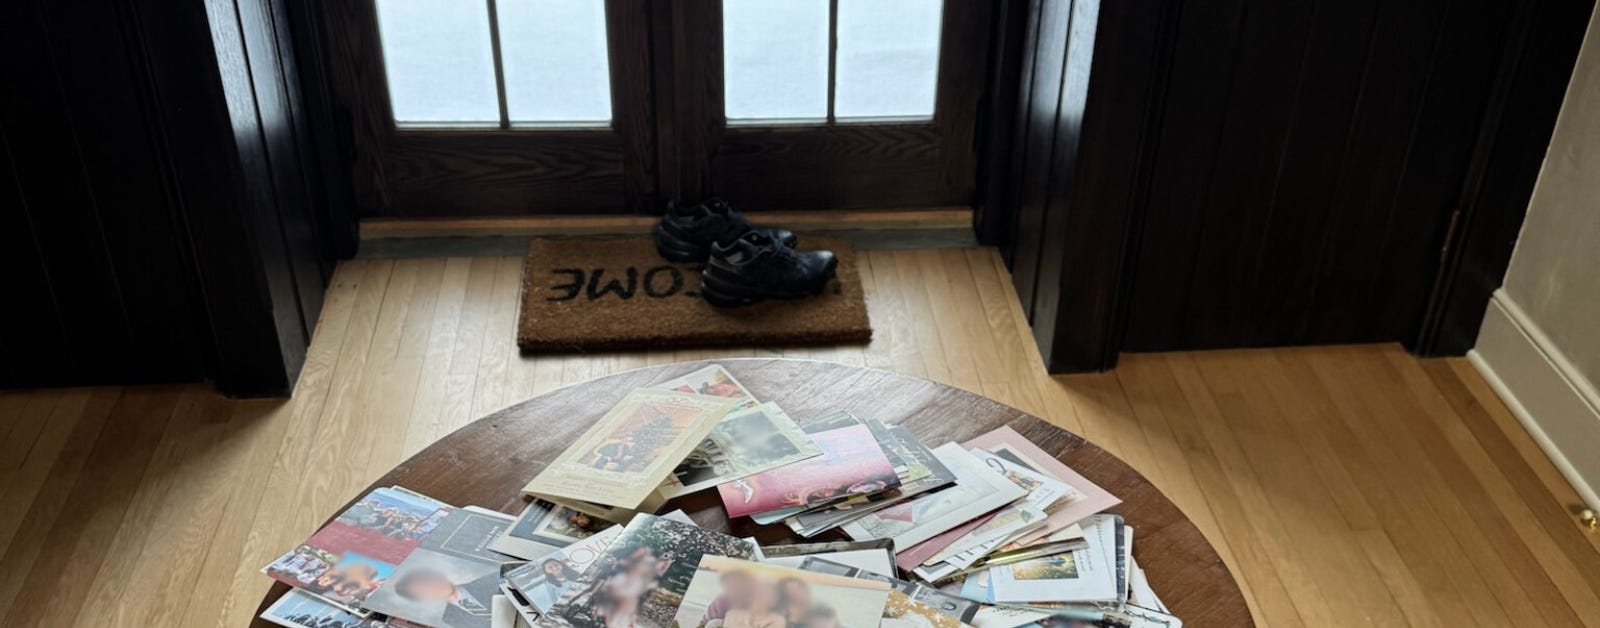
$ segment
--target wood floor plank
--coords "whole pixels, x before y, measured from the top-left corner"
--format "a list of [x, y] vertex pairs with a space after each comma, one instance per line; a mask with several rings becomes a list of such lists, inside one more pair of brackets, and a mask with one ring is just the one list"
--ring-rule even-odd
[[15, 420], [36, 425], [38, 430], [29, 429], [26, 434], [16, 433], [18, 448], [15, 461], [11, 462], [0, 477], [0, 537], [0, 555], [9, 548], [25, 513], [43, 488], [63, 450], [81, 435], [75, 433], [75, 425], [81, 419], [90, 394], [88, 390], [66, 390], [35, 394], [34, 403], [25, 404]]
[[1203, 373], [1209, 365], [1198, 360], [1206, 354], [1181, 354], [1170, 357], [1169, 367], [1194, 412], [1193, 417], [1207, 444], [1214, 452], [1250, 527], [1255, 530], [1262, 556], [1272, 567], [1299, 620], [1306, 626], [1331, 625], [1331, 613], [1324, 599], [1315, 593], [1317, 586], [1313, 574], [1320, 566], [1307, 564], [1298, 558], [1295, 529], [1282, 519], [1275, 506], [1275, 498], [1252, 465], [1244, 443], [1230, 426], [1231, 417], [1246, 415], [1245, 403], [1234, 390], [1219, 393]]
[[[217, 467], [208, 471], [217, 475], [227, 490], [223, 503], [223, 515], [204, 548], [204, 559], [196, 571], [195, 581], [190, 589], [178, 591], [178, 601], [172, 602], [181, 612], [181, 621], [171, 625], [196, 628], [246, 625], [256, 606], [248, 603], [266, 591], [270, 583], [256, 571], [285, 551], [275, 535], [264, 533], [275, 526], [277, 519], [269, 511], [257, 527], [258, 507], [267, 493], [268, 475], [261, 470], [271, 468], [293, 413], [292, 402], [269, 399], [235, 401], [231, 412], [229, 444]], [[263, 542], [270, 537], [275, 540], [271, 543]]]
[[[1495, 394], [1480, 374], [1464, 359], [1453, 358], [1445, 360], [1458, 383], [1469, 392], [1477, 411], [1464, 411], [1459, 413], [1474, 430], [1480, 441], [1486, 445], [1508, 441], [1521, 461], [1520, 465], [1509, 455], [1497, 456], [1497, 465], [1514, 480], [1525, 477], [1524, 471], [1531, 471], [1546, 490], [1540, 492], [1530, 483], [1518, 487], [1526, 495], [1553, 494], [1566, 516], [1547, 519], [1545, 521], [1564, 521], [1566, 526], [1579, 532], [1600, 558], [1600, 535], [1586, 533], [1574, 515], [1584, 506], [1581, 498], [1507, 407]], [[1591, 574], [1600, 573], [1600, 569], [1585, 569], [1585, 574], [1594, 582]], [[1456, 396], [1458, 410], [1466, 400]], [[1559, 539], [1571, 535], [1560, 535], [1552, 531], [1552, 535]], [[1498, 439], [1493, 435], [1496, 430], [1500, 433]]]
[[[69, 494], [87, 464], [107, 420], [123, 393], [119, 388], [99, 388], [91, 391], [80, 415], [73, 419], [72, 430], [53, 459], [38, 461], [48, 469], [37, 484], [29, 477], [13, 478], [13, 482], [26, 482], [34, 488], [25, 491], [19, 487], [7, 492], [8, 499], [0, 513], [6, 520], [4, 551], [0, 551], [0, 626], [8, 615], [24, 580], [29, 574], [42, 548], [42, 544], [66, 507]], [[60, 401], [64, 396], [32, 393]]]
[[[1441, 363], [1443, 378], [1434, 378], [1411, 356], [1389, 356], [1391, 362], [1412, 389], [1421, 395], [1442, 440], [1449, 442], [1454, 457], [1438, 464], [1452, 466], [1455, 476], [1472, 475], [1471, 485], [1460, 478], [1452, 479], [1452, 488], [1471, 501], [1467, 506], [1480, 514], [1480, 521], [1491, 528], [1486, 532], [1501, 541], [1495, 545], [1504, 560], [1514, 571], [1531, 599], [1543, 609], [1570, 609], [1558, 621], [1568, 625], [1580, 620], [1586, 625], [1600, 624], [1600, 583], [1586, 578], [1585, 570], [1593, 574], [1600, 565], [1600, 557], [1584, 544], [1580, 534], [1573, 531], [1555, 496], [1546, 494], [1520, 457], [1507, 453], [1512, 447], [1481, 416], [1482, 411], [1450, 370]], [[1509, 469], [1498, 464], [1489, 452], [1496, 449]], [[1569, 539], [1564, 545], [1557, 537]]]
[[[307, 460], [321, 414], [328, 398], [367, 265], [347, 262], [339, 265], [334, 272], [315, 334], [292, 399], [266, 418], [269, 428], [257, 431], [262, 442], [251, 447], [256, 465], [248, 474], [250, 481], [238, 484], [230, 497], [230, 511], [240, 513], [222, 527], [236, 533], [219, 535], [225, 542], [237, 543], [240, 560], [223, 565], [207, 564], [213, 577], [225, 578], [229, 585], [221, 597], [208, 600], [216, 616], [224, 619], [218, 625], [239, 625], [236, 620], [250, 617], [267, 585], [257, 570], [271, 561], [258, 558], [279, 555], [298, 537], [304, 538], [318, 513], [298, 513], [302, 476], [315, 467]], [[186, 617], [202, 626], [207, 614], [191, 607]], [[231, 547], [217, 560], [225, 561], [234, 551]]]
[[[230, 434], [231, 402], [213, 394], [208, 386], [194, 385], [186, 388], [112, 541], [103, 548], [104, 559], [86, 598], [97, 602], [85, 605], [76, 620], [77, 624], [95, 626], [170, 626], [181, 622], [188, 591], [193, 590], [206, 553], [191, 551], [197, 547], [206, 547], [224, 515], [227, 492], [223, 474], [198, 474], [182, 472], [188, 464], [218, 469]], [[161, 564], [164, 570], [149, 577], [126, 578], [126, 574], [141, 574], [149, 564]]]
[[870, 312], [875, 337], [873, 343], [874, 347], [887, 343], [887, 358], [879, 362], [890, 370], [920, 377], [928, 377], [927, 367], [923, 360], [915, 330], [915, 322], [906, 302], [898, 269], [898, 263], [893, 251], [877, 250], [863, 252], [870, 262], [874, 292], [867, 300], [870, 307], [877, 308]]
[[88, 458], [94, 463], [83, 466], [70, 487], [62, 487], [67, 497], [52, 522], [39, 521], [37, 525], [25, 525], [26, 532], [36, 535], [27, 543], [12, 546], [35, 555], [14, 579], [8, 570], [0, 584], [0, 606], [10, 607], [0, 619], [0, 625], [33, 626], [71, 626], [83, 604], [56, 604], [57, 600], [85, 601], [106, 556], [103, 550], [117, 534], [128, 507], [182, 394], [182, 387], [160, 386], [130, 388], [121, 396], [96, 438]]
[[916, 339], [919, 349], [918, 353], [922, 360], [922, 376], [937, 382], [956, 385], [941, 343], [939, 330], [934, 322], [932, 311], [936, 305], [930, 303], [926, 288], [923, 284], [920, 265], [916, 251], [906, 250], [886, 251], [894, 261], [895, 280], [909, 323], [908, 337]]
[[471, 260], [466, 258], [449, 258], [446, 262], [437, 296], [428, 336], [428, 346], [423, 359], [416, 399], [411, 415], [404, 450], [406, 456], [412, 455], [434, 440], [433, 435], [443, 429], [447, 381], [463, 310], [467, 295], [467, 286], [472, 267]]
[[1246, 457], [1278, 518], [1290, 532], [1329, 541], [1294, 543], [1277, 559], [1280, 573], [1288, 562], [1318, 566], [1288, 590], [1307, 625], [1346, 625], [1352, 618], [1347, 614], [1356, 613], [1369, 624], [1386, 625], [1382, 620], [1398, 615], [1392, 600], [1375, 596], [1362, 586], [1376, 575], [1363, 558], [1354, 561], [1351, 553], [1335, 551], [1338, 545], [1348, 546], [1350, 535], [1340, 518], [1325, 517], [1322, 505], [1333, 502], [1332, 494], [1308, 460], [1308, 454], [1284, 420], [1285, 411], [1259, 381], [1248, 352], [1216, 351], [1197, 355], [1208, 388], [1212, 391]]
[[[1420, 583], [1429, 590], [1436, 611], [1450, 625], [1505, 625], [1510, 620], [1502, 600], [1519, 607], [1526, 605], [1508, 591], [1492, 589], [1469, 556], [1482, 556], [1486, 550], [1464, 546], [1446, 523], [1452, 520], [1438, 511], [1443, 502], [1432, 498], [1436, 490], [1425, 462], [1415, 455], [1417, 444], [1395, 427], [1394, 422], [1405, 418], [1390, 414], [1375, 397], [1362, 370], [1371, 366], [1341, 349], [1316, 350], [1315, 371], [1330, 391], [1330, 398], [1340, 406], [1339, 416], [1362, 444], [1366, 456], [1350, 462], [1379, 472], [1362, 488], [1385, 523], [1387, 531], [1399, 550], [1413, 552], [1407, 559]], [[1406, 478], [1403, 482], [1386, 481], [1391, 478]]]

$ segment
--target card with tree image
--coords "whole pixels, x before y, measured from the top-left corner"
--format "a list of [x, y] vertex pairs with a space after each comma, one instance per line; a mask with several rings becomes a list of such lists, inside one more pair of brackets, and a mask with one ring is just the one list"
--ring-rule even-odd
[[987, 601], [1010, 603], [1065, 602], [1120, 603], [1125, 597], [1126, 576], [1119, 573], [1128, 540], [1121, 515], [1095, 515], [1081, 522], [1089, 546], [1085, 549], [989, 568]]
[[588, 628], [604, 626], [630, 626], [636, 628], [667, 628], [671, 624], [703, 556], [726, 556], [749, 559], [758, 555], [754, 542], [699, 528], [693, 525], [654, 515], [639, 515], [619, 532], [609, 545], [576, 577], [542, 619], [544, 626]]
[[890, 593], [890, 586], [886, 582], [797, 569], [718, 556], [705, 556], [701, 560], [676, 616], [675, 626], [686, 628], [705, 628], [773, 626], [796, 626], [806, 628], [878, 628]]
[[677, 466], [657, 493], [662, 497], [671, 498], [697, 491], [820, 455], [821, 451], [799, 426], [775, 403], [769, 402], [749, 409], [735, 409], [713, 427], [706, 439]]
[[631, 392], [582, 435], [523, 489], [527, 494], [565, 503], [574, 500], [635, 510], [649, 498], [677, 465], [694, 449], [737, 402], [733, 399], [665, 390], [639, 389]]

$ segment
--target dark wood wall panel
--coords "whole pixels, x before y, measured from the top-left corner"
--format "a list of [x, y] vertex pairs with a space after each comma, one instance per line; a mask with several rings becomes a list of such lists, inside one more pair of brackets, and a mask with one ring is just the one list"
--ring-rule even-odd
[[1415, 351], [1459, 353], [1469, 348], [1490, 291], [1500, 283], [1594, 0], [1485, 0], [1389, 2], [1378, 0], [1151, 0], [1102, 4], [1093, 0], [1034, 0], [1015, 53], [1018, 80], [1013, 131], [1005, 151], [1009, 172], [991, 175], [977, 219], [979, 236], [1001, 245], [1042, 353], [1053, 371], [1099, 370], [1115, 365], [1117, 352], [1402, 340]]
[[1065, 67], [1066, 41], [1071, 19], [1071, 3], [1046, 0], [1033, 0], [1031, 14], [1034, 21], [1027, 47], [1029, 62], [1025, 68], [1021, 102], [1022, 113], [1018, 114], [1019, 134], [1015, 141], [1018, 148], [1016, 209], [1013, 215], [1012, 244], [1007, 250], [1013, 262], [1013, 280], [1023, 307], [1031, 315], [1042, 241], [1042, 224], [1055, 168], [1053, 159], [1060, 111], [1062, 80]]
[[0, 176], [0, 245], [8, 273], [7, 307], [0, 309], [0, 387], [189, 381], [212, 377], [225, 393], [286, 393], [300, 365], [331, 269], [337, 233], [353, 234], [349, 225], [335, 227], [334, 203], [320, 174], [325, 164], [310, 133], [284, 0], [88, 0], [73, 3], [24, 0], [0, 6], [5, 35], [0, 40], [8, 91], [0, 101]]
[[126, 47], [114, 2], [90, 2], [91, 6], [19, 1], [5, 4], [1, 21], [8, 25], [0, 50], [5, 59], [7, 88], [0, 114], [7, 159], [3, 246], [8, 257], [6, 322], [0, 331], [11, 367], [5, 386], [27, 386], [73, 381], [84, 383], [196, 378], [203, 372], [198, 344], [189, 331], [192, 321], [186, 284], [181, 280], [183, 263], [160, 174], [148, 158], [153, 142], [138, 97], [134, 71], [125, 58]]
[[[1418, 333], [1473, 154], [1484, 146], [1482, 130], [1509, 45], [1515, 36], [1515, 4], [1489, 1], [1397, 3], [1357, 0], [1347, 2], [1214, 0], [1187, 3], [1175, 45], [1170, 95], [1160, 136], [1151, 145], [1156, 161], [1132, 285], [1123, 350], [1138, 351], [1381, 341], [1412, 341]], [[1237, 15], [1236, 35], [1224, 19]]]

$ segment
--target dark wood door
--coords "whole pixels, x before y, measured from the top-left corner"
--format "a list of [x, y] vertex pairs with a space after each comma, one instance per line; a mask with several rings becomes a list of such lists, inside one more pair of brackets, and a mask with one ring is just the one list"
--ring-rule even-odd
[[984, 73], [990, 8], [984, 0], [791, 0], [786, 2], [625, 0], [544, 2], [521, 0], [353, 0], [324, 4], [333, 89], [350, 122], [357, 203], [366, 217], [424, 217], [657, 211], [663, 198], [695, 200], [719, 194], [746, 208], [934, 207], [970, 204], [975, 184], [974, 126]]

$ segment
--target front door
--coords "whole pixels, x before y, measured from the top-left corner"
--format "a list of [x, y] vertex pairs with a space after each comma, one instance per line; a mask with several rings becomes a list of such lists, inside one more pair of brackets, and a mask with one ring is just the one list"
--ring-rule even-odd
[[987, 53], [990, 4], [977, 0], [354, 0], [324, 3], [333, 89], [354, 129], [354, 177], [363, 217], [446, 217], [579, 213], [653, 213], [665, 198], [695, 199], [720, 194], [747, 208], [918, 208], [968, 205], [974, 189], [974, 124]]

